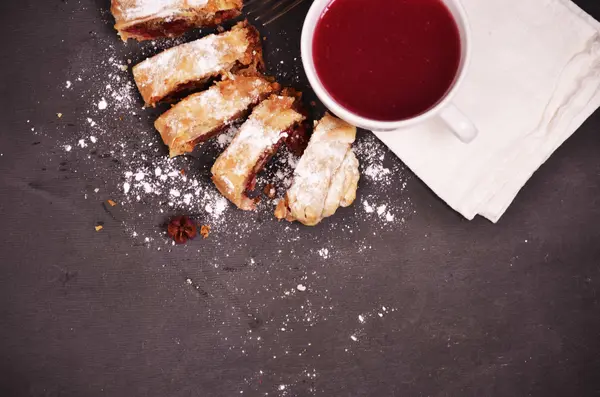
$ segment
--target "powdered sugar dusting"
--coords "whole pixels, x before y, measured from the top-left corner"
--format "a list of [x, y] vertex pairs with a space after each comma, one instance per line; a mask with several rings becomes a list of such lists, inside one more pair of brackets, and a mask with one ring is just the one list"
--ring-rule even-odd
[[179, 103], [157, 120], [156, 126], [166, 142], [170, 144], [171, 155], [182, 154], [177, 146], [200, 139], [208, 134], [220, 129], [230, 123], [253, 104], [258, 102], [260, 98], [274, 91], [273, 85], [264, 78], [257, 76], [237, 76], [232, 79], [221, 82], [200, 93], [190, 96]]
[[296, 168], [292, 185], [288, 193], [288, 204], [293, 216], [301, 220], [312, 222], [319, 221], [329, 213], [333, 213], [348, 194], [353, 194], [356, 189], [356, 183], [358, 179], [358, 163], [350, 147], [355, 139], [355, 128], [327, 114], [318, 124], [305, 151]]
[[[53, 136], [55, 143], [46, 159], [49, 166], [67, 168], [81, 183], [80, 199], [96, 209], [91, 224], [102, 220], [104, 227], [97, 237], [124, 238], [131, 243], [131, 256], [147, 249], [160, 260], [152, 264], [140, 263], [140, 271], [145, 266], [158, 266], [151, 270], [159, 276], [163, 266], [169, 284], [180, 274], [181, 293], [200, 306], [202, 322], [213, 331], [202, 336], [229, 354], [228, 360], [260, 355], [263, 359], [239, 376], [236, 394], [285, 396], [322, 394], [327, 388], [323, 386], [326, 372], [321, 360], [332, 352], [315, 342], [342, 329], [339, 354], [351, 355], [359, 349], [368, 348], [381, 329], [381, 323], [394, 314], [393, 302], [381, 301], [377, 290], [360, 302], [345, 301], [349, 296], [343, 290], [356, 287], [369, 277], [378, 277], [370, 262], [375, 241], [402, 235], [414, 211], [407, 189], [410, 184], [409, 173], [372, 134], [360, 130], [354, 148], [362, 169], [356, 202], [348, 208], [343, 208], [316, 228], [276, 221], [273, 216], [275, 201], [264, 196], [256, 212], [241, 212], [219, 194], [211, 180], [210, 168], [238, 131], [239, 126], [232, 126], [224, 133], [208, 142], [191, 155], [169, 159], [167, 150], [152, 124], [165, 109], [143, 109], [141, 99], [131, 80], [131, 66], [141, 59], [137, 47], [125, 47], [115, 41], [100, 41], [92, 55], [99, 59], [91, 69], [75, 68], [56, 81], [65, 98], [83, 106], [71, 112], [63, 108], [54, 109], [52, 126], [58, 126]], [[258, 193], [266, 183], [273, 183], [279, 199], [290, 186], [299, 159], [283, 147], [258, 178]], [[165, 223], [175, 215], [189, 215], [197, 224], [211, 226], [207, 239], [200, 236], [183, 246], [175, 246], [165, 233]], [[143, 45], [144, 56], [152, 55], [160, 49], [155, 42]], [[35, 134], [50, 130], [49, 126], [23, 124]], [[190, 343], [183, 334], [173, 338], [173, 346]], [[287, 363], [294, 357], [301, 357], [302, 364], [290, 369]], [[166, 40], [159, 46], [179, 43]], [[97, 105], [104, 100], [106, 109]]]
[[[379, 189], [394, 188], [400, 193], [405, 193], [409, 179], [409, 174], [404, 167], [392, 158], [387, 161], [390, 165], [386, 165], [386, 151], [378, 150], [382, 145], [374, 135], [368, 133], [358, 143], [355, 150], [361, 163], [362, 175], [362, 181]], [[365, 218], [371, 221], [376, 220], [382, 225], [403, 224], [408, 217], [414, 213], [413, 207], [409, 197], [404, 194], [389, 198], [378, 194], [367, 194], [359, 197], [359, 202], [355, 204], [363, 211]]]
[[[302, 120], [303, 116], [291, 109], [295, 99], [291, 97], [281, 96], [272, 96], [256, 107], [247, 121], [243, 124], [231, 143], [216, 162], [213, 168], [215, 178], [225, 186], [233, 200], [238, 200], [245, 194], [246, 180], [251, 174], [254, 168], [264, 154], [273, 148], [279, 142], [287, 137], [286, 130]], [[273, 112], [277, 112], [278, 117], [273, 117]]]
[[189, 7], [201, 7], [207, 4], [208, 0], [130, 0], [126, 2], [121, 1], [127, 5], [126, 7], [120, 7], [121, 11], [124, 15], [125, 19], [132, 20], [150, 17], [165, 17], [182, 11]]
[[230, 31], [216, 35], [210, 35], [189, 43], [183, 44], [165, 51], [151, 58], [147, 59], [134, 67], [133, 71], [136, 82], [147, 102], [151, 103], [156, 99], [161, 99], [169, 95], [181, 85], [193, 82], [202, 81], [228, 71], [244, 56], [250, 44], [247, 39], [248, 29], [241, 27], [236, 27]]

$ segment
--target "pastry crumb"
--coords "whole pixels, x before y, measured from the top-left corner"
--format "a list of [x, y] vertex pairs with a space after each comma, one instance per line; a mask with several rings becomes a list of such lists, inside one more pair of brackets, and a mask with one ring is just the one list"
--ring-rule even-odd
[[202, 225], [201, 228], [200, 233], [204, 239], [208, 238], [208, 237], [210, 233], [210, 229], [211, 229], [209, 225]]
[[108, 201], [107, 199], [108, 204], [112, 207], [116, 206], [118, 204], [114, 201], [109, 199]]
[[96, 233], [97, 232], [98, 232], [102, 230], [104, 228], [102, 227], [104, 226], [99, 225], [95, 226]]
[[264, 188], [263, 193], [270, 199], [274, 199], [276, 196], [277, 191], [276, 190], [273, 184], [267, 184]]

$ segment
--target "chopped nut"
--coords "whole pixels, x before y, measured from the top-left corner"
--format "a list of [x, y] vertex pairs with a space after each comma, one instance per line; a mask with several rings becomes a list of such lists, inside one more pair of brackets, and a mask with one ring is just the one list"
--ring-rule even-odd
[[201, 226], [200, 234], [201, 234], [204, 239], [208, 238], [210, 232], [210, 228], [211, 229], [209, 225], [205, 225]]
[[169, 236], [173, 238], [174, 242], [178, 244], [182, 244], [186, 243], [190, 239], [196, 238], [197, 231], [197, 227], [195, 223], [190, 220], [187, 216], [181, 216], [173, 219], [169, 224], [167, 230]]
[[286, 199], [281, 199], [277, 204], [277, 206], [275, 212], [275, 216], [278, 220], [282, 220], [284, 219], [290, 222], [293, 222], [294, 220], [288, 207], [288, 204]]
[[61, 113], [57, 113], [57, 117], [60, 118], [62, 118], [63, 114]]
[[98, 232], [103, 229], [103, 226], [99, 225], [95, 226], [96, 233], [97, 232]]
[[112, 207], [116, 206], [118, 204], [112, 200], [108, 199], [110, 200], [107, 200], [108, 204]]

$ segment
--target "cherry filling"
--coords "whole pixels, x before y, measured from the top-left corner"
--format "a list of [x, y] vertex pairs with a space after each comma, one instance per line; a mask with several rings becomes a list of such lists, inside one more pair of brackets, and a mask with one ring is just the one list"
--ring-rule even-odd
[[163, 98], [155, 98], [156, 102], [160, 101], [165, 102], [174, 102], [182, 99], [194, 92], [200, 90], [207, 88], [215, 79], [213, 77], [209, 77], [201, 80], [193, 81], [188, 82], [177, 85], [172, 91], [169, 95]]
[[142, 37], [146, 39], [152, 39], [167, 36], [177, 36], [181, 35], [194, 26], [187, 20], [181, 19], [167, 22], [163, 21], [151, 21], [135, 25], [132, 27], [127, 29], [126, 32], [137, 37]]
[[250, 111], [270, 94], [270, 92], [261, 94], [261, 95], [252, 102], [248, 108], [244, 110], [239, 112], [235, 115], [227, 120], [223, 124], [216, 128], [191, 141], [183, 142], [180, 144], [181, 148], [187, 152], [191, 152], [195, 146], [203, 143], [214, 137], [219, 135], [228, 129], [231, 124], [235, 123], [241, 119], [246, 117]]
[[309, 129], [309, 122], [304, 122], [295, 128], [285, 131], [288, 135], [285, 143], [289, 150], [297, 156], [300, 157], [304, 152], [308, 144], [310, 138]]
[[253, 169], [249, 175], [247, 184], [245, 189], [246, 193], [251, 193], [256, 189], [257, 176], [260, 172], [270, 160], [277, 151], [283, 142], [285, 138], [282, 137], [276, 144], [272, 146], [263, 153], [255, 165]]
[[201, 26], [208, 27], [217, 25], [225, 21], [236, 17], [240, 14], [240, 10], [224, 10], [216, 13], [211, 17], [206, 18], [199, 21], [184, 18], [167, 21], [161, 20], [153, 20], [137, 24], [125, 30], [128, 34], [146, 39], [152, 39], [167, 36], [179, 36], [183, 34], [187, 31], [197, 26]]
[[256, 189], [257, 176], [271, 159], [280, 147], [281, 145], [285, 143], [291, 151], [298, 155], [301, 155], [307, 146], [309, 140], [307, 122], [301, 123], [281, 132], [281, 138], [277, 143], [266, 150], [258, 160], [249, 176], [245, 189], [246, 193], [251, 193]]

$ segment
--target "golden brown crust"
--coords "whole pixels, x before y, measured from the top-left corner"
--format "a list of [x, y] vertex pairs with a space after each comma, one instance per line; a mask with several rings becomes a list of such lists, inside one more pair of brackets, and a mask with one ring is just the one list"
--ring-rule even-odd
[[273, 95], [254, 109], [248, 120], [244, 123], [230, 145], [217, 160], [212, 168], [213, 180], [216, 186], [223, 195], [241, 209], [246, 210], [253, 210], [256, 206], [255, 201], [249, 198], [246, 193], [252, 185], [256, 174], [260, 172], [266, 162], [275, 152], [287, 136], [289, 132], [306, 118], [296, 110], [297, 98], [283, 95]]
[[173, 37], [181, 35], [191, 28], [198, 28], [218, 25], [227, 20], [235, 18], [241, 14], [243, 0], [207, 0], [206, 2], [195, 0], [112, 0], [111, 11], [116, 20], [115, 28], [124, 41], [130, 38], [140, 41], [154, 39], [160, 37]]
[[233, 70], [240, 75], [244, 70], [248, 70], [250, 74], [257, 73], [263, 73], [265, 70], [265, 66], [261, 36], [257, 28], [250, 24], [247, 19], [235, 25], [233, 29], [244, 29], [246, 32], [246, 39], [248, 42], [248, 48], [243, 57], [238, 63], [237, 67]]
[[133, 73], [136, 84], [147, 106], [153, 106], [157, 103], [175, 96], [179, 93], [198, 87], [202, 87], [212, 79], [218, 76], [226, 76], [234, 72], [247, 68], [257, 73], [264, 69], [260, 36], [257, 30], [246, 21], [242, 21], [235, 26], [230, 31], [215, 35], [210, 35], [195, 41], [174, 47], [142, 62], [133, 68]]
[[162, 115], [155, 121], [155, 127], [159, 131], [164, 142], [169, 148], [171, 157], [191, 152], [196, 145], [207, 140], [221, 132], [227, 125], [243, 117], [247, 111], [271, 94], [279, 91], [280, 85], [261, 75], [253, 74], [244, 74], [235, 76], [215, 84], [209, 90], [189, 96]]
[[286, 220], [290, 222], [292, 222], [295, 220], [291, 214], [291, 213], [288, 207], [288, 203], [287, 194], [286, 197], [280, 200], [277, 204], [276, 209], [274, 214], [277, 219], [282, 220]]

